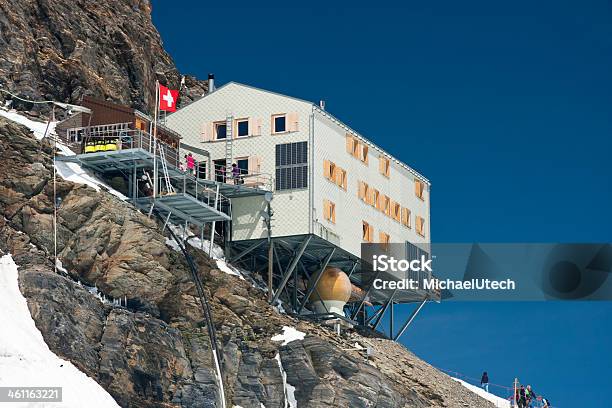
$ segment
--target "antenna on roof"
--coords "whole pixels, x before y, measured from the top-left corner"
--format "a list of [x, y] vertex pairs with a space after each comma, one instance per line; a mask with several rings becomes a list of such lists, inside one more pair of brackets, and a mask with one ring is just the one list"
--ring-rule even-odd
[[319, 103], [320, 108], [323, 110], [325, 110], [325, 104], [326, 104], [325, 100], [320, 100]]

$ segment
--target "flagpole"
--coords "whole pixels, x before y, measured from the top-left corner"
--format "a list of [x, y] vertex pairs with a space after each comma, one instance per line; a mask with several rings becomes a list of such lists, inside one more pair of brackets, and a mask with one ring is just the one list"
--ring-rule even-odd
[[153, 184], [153, 198], [155, 199], [157, 195], [158, 184], [157, 165], [156, 155], [157, 153], [157, 125], [159, 105], [159, 82], [160, 81], [156, 80], [156, 90], [154, 118], [153, 137], [153, 179], [154, 177]]

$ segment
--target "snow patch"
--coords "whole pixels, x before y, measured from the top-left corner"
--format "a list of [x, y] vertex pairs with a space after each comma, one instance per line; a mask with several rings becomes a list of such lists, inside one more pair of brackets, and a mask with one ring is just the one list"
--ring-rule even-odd
[[494, 404], [498, 408], [511, 408], [510, 401], [500, 397], [491, 393], [486, 392], [485, 390], [480, 387], [470, 384], [464, 381], [457, 378], [451, 377], [454, 380], [458, 382], [462, 385], [469, 390]]
[[118, 191], [112, 188], [97, 178], [91, 173], [84, 169], [77, 163], [59, 161], [55, 161], [55, 167], [58, 175], [64, 179], [79, 184], [84, 184], [93, 188], [97, 191], [100, 191], [100, 187], [122, 200], [127, 202], [128, 198]]
[[26, 300], [19, 290], [17, 266], [10, 255], [5, 255], [0, 260], [0, 328], [0, 386], [49, 387], [54, 386], [63, 388], [63, 402], [59, 404], [49, 404], [49, 406], [74, 407], [119, 407], [112, 397], [96, 382], [78, 369], [71, 363], [60, 358], [50, 351], [31, 317]]
[[299, 340], [303, 340], [306, 334], [297, 330], [293, 327], [287, 326], [283, 326], [283, 333], [272, 337], [271, 340], [277, 342], [283, 341], [282, 346], [286, 345], [293, 341]]
[[297, 408], [297, 401], [295, 397], [295, 387], [287, 382], [287, 375], [282, 365], [280, 354], [277, 353], [275, 357], [278, 363], [280, 372], [283, 380], [284, 391], [285, 397], [285, 401], [284, 408]]
[[45, 135], [45, 131], [47, 132], [47, 136], [55, 132], [55, 127], [58, 122], [50, 122], [47, 130], [47, 122], [40, 122], [32, 120], [25, 116], [20, 114], [14, 110], [7, 111], [0, 109], [0, 116], [2, 116], [17, 123], [21, 124], [29, 128], [33, 132], [35, 137], [40, 141]]

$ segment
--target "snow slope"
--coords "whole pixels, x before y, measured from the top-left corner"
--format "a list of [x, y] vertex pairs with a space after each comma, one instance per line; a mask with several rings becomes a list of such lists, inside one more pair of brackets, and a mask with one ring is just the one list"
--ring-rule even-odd
[[7, 111], [0, 109], [0, 115], [8, 119], [23, 125], [31, 129], [35, 136], [38, 140], [42, 139], [45, 135], [45, 131], [46, 129], [48, 134], [54, 133], [56, 122], [51, 122], [47, 130], [47, 122], [38, 122], [30, 119], [20, 114], [13, 110]]
[[511, 408], [510, 401], [500, 397], [491, 393], [487, 393], [485, 390], [480, 387], [470, 384], [462, 380], [456, 378], [452, 378], [461, 384], [466, 388], [482, 397], [483, 398], [491, 402], [498, 408]]
[[[36, 386], [47, 387], [54, 386], [63, 387], [63, 403], [45, 403], [44, 407], [119, 407], [112, 397], [95, 381], [80, 371], [71, 363], [60, 358], [50, 351], [31, 317], [26, 301], [19, 290], [17, 266], [10, 255], [5, 255], [0, 260], [0, 328], [0, 386], [18, 386], [23, 387]], [[40, 403], [18, 403], [23, 407], [42, 407]]]

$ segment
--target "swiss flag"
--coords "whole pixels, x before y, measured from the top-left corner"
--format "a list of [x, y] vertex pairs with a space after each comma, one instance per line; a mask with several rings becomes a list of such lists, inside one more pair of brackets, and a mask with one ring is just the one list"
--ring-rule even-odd
[[159, 85], [159, 109], [165, 111], [175, 112], [179, 94], [179, 90], [172, 90], [162, 85]]

